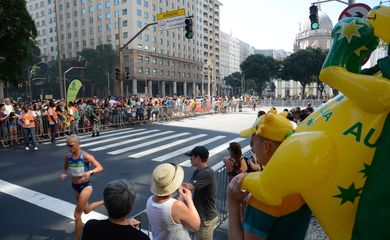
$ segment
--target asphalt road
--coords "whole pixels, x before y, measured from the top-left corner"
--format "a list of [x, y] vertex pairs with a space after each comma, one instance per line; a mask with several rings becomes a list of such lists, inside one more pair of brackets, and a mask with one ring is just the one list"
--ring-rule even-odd
[[[113, 179], [122, 178], [130, 179], [135, 185], [138, 195], [131, 215], [143, 210], [147, 199], [151, 194], [149, 186], [152, 171], [159, 164], [163, 162], [169, 162], [182, 165], [185, 170], [185, 179], [189, 179], [194, 169], [189, 166], [188, 158], [183, 154], [197, 145], [205, 145], [210, 152], [209, 166], [214, 166], [228, 154], [226, 149], [229, 142], [234, 141], [239, 141], [243, 148], [249, 148], [249, 139], [240, 138], [238, 132], [244, 128], [250, 127], [255, 119], [256, 113], [248, 110], [248, 112], [218, 115], [209, 115], [167, 123], [136, 126], [104, 132], [101, 136], [92, 138], [90, 134], [81, 136], [82, 148], [95, 156], [104, 165], [104, 171], [92, 177], [94, 191], [91, 200], [101, 200], [103, 189], [106, 183]], [[58, 139], [56, 145], [41, 143], [38, 151], [25, 151], [22, 145], [0, 150], [0, 239], [73, 239], [74, 231], [73, 211], [74, 207], [74, 194], [68, 178], [64, 183], [58, 179], [63, 167], [63, 157], [67, 152], [65, 145], [65, 139]], [[94, 213], [88, 214], [86, 219], [91, 218], [103, 218], [107, 215], [104, 207], [96, 209]]]

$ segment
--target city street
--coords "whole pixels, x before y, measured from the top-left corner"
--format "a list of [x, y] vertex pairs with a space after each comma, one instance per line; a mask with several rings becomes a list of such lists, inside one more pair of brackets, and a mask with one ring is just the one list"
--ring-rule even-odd
[[[149, 187], [150, 178], [153, 168], [163, 162], [170, 162], [182, 165], [185, 170], [185, 179], [189, 179], [194, 169], [190, 167], [189, 159], [183, 154], [197, 145], [205, 145], [210, 151], [209, 166], [214, 166], [228, 153], [226, 149], [229, 142], [235, 141], [240, 142], [244, 151], [249, 150], [249, 139], [239, 137], [239, 131], [251, 125], [255, 119], [256, 113], [248, 110], [247, 112], [201, 116], [167, 123], [136, 126], [104, 132], [98, 137], [91, 138], [90, 134], [81, 136], [82, 148], [95, 156], [103, 165], [104, 171], [92, 177], [94, 192], [91, 198], [92, 201], [101, 199], [104, 186], [108, 181], [119, 178], [131, 179], [135, 185], [138, 195], [131, 216], [145, 209], [146, 200], [151, 194]], [[59, 138], [56, 145], [41, 143], [38, 151], [25, 151], [22, 145], [0, 150], [1, 157], [0, 164], [0, 206], [1, 224], [0, 239], [72, 239], [74, 228], [73, 216], [74, 204], [74, 197], [69, 178], [62, 182], [58, 179], [63, 167], [63, 157], [67, 150], [65, 146], [65, 138]], [[104, 218], [107, 214], [103, 207], [87, 215], [87, 218]]]

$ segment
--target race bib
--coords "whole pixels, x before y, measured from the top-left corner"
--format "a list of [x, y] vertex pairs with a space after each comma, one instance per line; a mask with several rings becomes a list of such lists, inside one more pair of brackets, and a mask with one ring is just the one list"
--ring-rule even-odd
[[72, 176], [78, 177], [83, 175], [84, 173], [84, 164], [83, 162], [80, 162], [76, 163], [70, 163], [68, 168], [69, 172]]

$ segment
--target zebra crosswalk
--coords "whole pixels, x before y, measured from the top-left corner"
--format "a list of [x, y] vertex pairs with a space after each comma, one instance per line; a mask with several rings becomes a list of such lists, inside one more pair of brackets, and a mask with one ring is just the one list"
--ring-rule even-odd
[[[139, 159], [144, 158], [154, 162], [166, 162], [176, 158], [183, 158], [184, 154], [199, 145], [205, 145], [209, 150], [209, 158], [221, 153], [228, 154], [226, 151], [230, 142], [243, 142], [246, 138], [237, 137], [231, 134], [215, 134], [215, 132], [191, 132], [191, 129], [172, 128], [168, 129], [160, 128], [152, 128], [133, 128], [119, 129], [106, 132], [97, 137], [92, 137], [89, 135], [84, 135], [80, 136], [81, 146], [85, 150], [102, 154], [106, 154], [110, 156], [116, 156], [121, 155], [115, 159], [127, 159], [125, 158]], [[191, 167], [190, 158], [185, 160], [181, 159], [179, 165], [186, 167]], [[61, 147], [66, 145], [66, 138], [57, 139], [57, 146]], [[243, 153], [251, 148], [248, 146], [243, 146]]]

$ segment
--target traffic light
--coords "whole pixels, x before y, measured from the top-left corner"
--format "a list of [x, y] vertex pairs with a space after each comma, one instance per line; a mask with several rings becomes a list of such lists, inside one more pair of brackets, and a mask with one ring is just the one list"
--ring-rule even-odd
[[117, 67], [115, 70], [115, 72], [116, 80], [120, 80], [120, 71]]
[[188, 39], [192, 39], [193, 37], [193, 23], [191, 18], [186, 18], [185, 21], [185, 32], [186, 30], [185, 37]]
[[310, 18], [311, 26], [311, 30], [317, 30], [319, 28], [318, 9], [316, 5], [312, 5], [309, 9], [310, 11], [309, 20]]
[[130, 76], [129, 78], [129, 72], [127, 70], [126, 75], [126, 80], [129, 80]]

